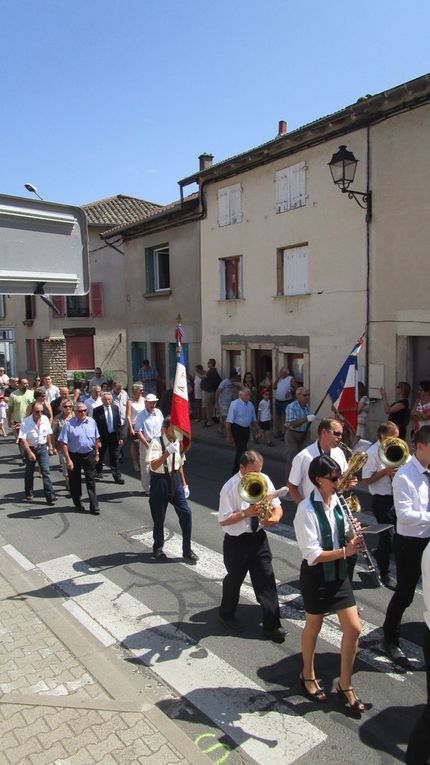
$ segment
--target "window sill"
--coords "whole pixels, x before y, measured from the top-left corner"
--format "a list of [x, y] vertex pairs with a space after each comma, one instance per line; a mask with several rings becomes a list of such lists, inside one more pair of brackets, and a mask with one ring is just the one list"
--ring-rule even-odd
[[238, 303], [245, 302], [245, 298], [235, 298], [231, 299], [223, 298], [225, 299], [220, 299], [215, 302], [217, 302], [221, 304], [228, 303]]
[[167, 297], [171, 295], [173, 291], [169, 288], [170, 289], [166, 289], [153, 292], [147, 292], [144, 294], [144, 298], [158, 298]]
[[290, 298], [294, 298], [309, 297], [313, 294], [309, 291], [310, 292], [302, 293], [289, 294], [285, 295], [284, 294], [280, 295], [273, 295], [272, 298], [276, 300], [284, 300]]

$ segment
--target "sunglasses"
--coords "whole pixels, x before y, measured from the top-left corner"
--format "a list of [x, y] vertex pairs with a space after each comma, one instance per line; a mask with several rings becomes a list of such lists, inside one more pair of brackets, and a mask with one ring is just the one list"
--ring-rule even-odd
[[334, 483], [340, 480], [340, 475], [335, 475], [337, 476], [324, 476], [322, 477], [326, 480], [332, 481], [330, 482]]
[[330, 431], [332, 430], [328, 431], [334, 435], [334, 436], [342, 438], [341, 437], [343, 436], [343, 432], [335, 431]]
[[89, 410], [85, 409], [80, 409], [82, 410], [77, 410], [77, 413], [85, 413]]
[[[72, 405], [70, 404], [64, 404], [63, 403], [62, 408], [72, 408]], [[78, 410], [81, 411], [86, 411], [84, 410]]]

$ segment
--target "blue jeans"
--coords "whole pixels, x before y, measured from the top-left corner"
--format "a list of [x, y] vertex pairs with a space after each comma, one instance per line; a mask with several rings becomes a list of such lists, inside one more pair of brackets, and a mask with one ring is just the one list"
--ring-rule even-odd
[[183, 555], [189, 554], [191, 550], [191, 535], [192, 521], [191, 510], [186, 499], [179, 472], [176, 472], [169, 475], [157, 474], [151, 471], [150, 494], [149, 504], [154, 525], [153, 534], [153, 550], [162, 549], [164, 544], [164, 522], [167, 508], [169, 501], [172, 503], [179, 520], [180, 525], [182, 532], [182, 539]]
[[35, 461], [30, 460], [25, 454], [25, 490], [26, 496], [31, 496], [33, 491], [34, 473], [36, 461], [40, 467], [42, 475], [45, 498], [50, 501], [54, 493], [50, 475], [50, 468], [47, 444], [35, 447], [31, 447], [31, 450], [36, 457]]

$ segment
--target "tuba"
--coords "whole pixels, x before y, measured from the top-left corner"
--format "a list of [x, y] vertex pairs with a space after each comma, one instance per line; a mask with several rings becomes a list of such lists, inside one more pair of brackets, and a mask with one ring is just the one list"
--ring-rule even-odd
[[249, 504], [253, 504], [262, 503], [263, 507], [258, 516], [261, 520], [266, 520], [270, 515], [272, 508], [272, 504], [271, 500], [268, 496], [268, 487], [266, 479], [259, 472], [250, 472], [242, 476], [238, 486], [238, 492], [241, 499]]
[[410, 454], [407, 443], [403, 440], [397, 437], [392, 436], [385, 439], [381, 443], [378, 450], [378, 455], [381, 462], [386, 467], [394, 469], [401, 467], [402, 465], [406, 463]]

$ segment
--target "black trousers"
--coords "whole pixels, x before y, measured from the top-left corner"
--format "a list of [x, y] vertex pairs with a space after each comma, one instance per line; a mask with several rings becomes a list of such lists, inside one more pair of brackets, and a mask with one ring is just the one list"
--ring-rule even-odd
[[222, 599], [219, 611], [221, 618], [233, 618], [239, 600], [241, 586], [247, 573], [249, 572], [253, 588], [258, 602], [262, 608], [263, 622], [263, 628], [272, 630], [280, 626], [280, 614], [278, 597], [275, 578], [272, 565], [272, 555], [265, 530], [261, 530], [255, 533], [244, 533], [238, 536], [233, 536], [226, 533], [224, 539], [223, 547], [224, 563], [228, 573], [223, 580]]
[[399, 644], [400, 626], [404, 611], [409, 607], [413, 600], [417, 584], [421, 575], [421, 561], [423, 552], [429, 542], [429, 538], [423, 538], [409, 537], [396, 534], [394, 542], [394, 551], [397, 573], [397, 586], [388, 606], [383, 627], [384, 637], [390, 643]]
[[[378, 545], [374, 553], [380, 572], [381, 576], [386, 576], [389, 571], [390, 557], [393, 550], [394, 532], [394, 528], [378, 534]], [[372, 496], [372, 510], [378, 523], [390, 523], [395, 525], [395, 514], [392, 495], [380, 495], [376, 494]]]
[[98, 500], [96, 495], [95, 482], [96, 470], [95, 451], [93, 450], [85, 454], [69, 452], [73, 465], [73, 471], [68, 471], [69, 483], [69, 488], [73, 503], [76, 507], [81, 504], [82, 488], [81, 471], [83, 470], [90, 503], [90, 510], [98, 509]]
[[97, 462], [96, 471], [99, 475], [102, 473], [104, 458], [107, 450], [109, 454], [109, 460], [111, 469], [114, 479], [121, 478], [121, 472], [119, 466], [119, 447], [116, 433], [109, 433], [108, 435], [101, 439], [101, 445], [99, 451], [99, 461]]
[[156, 473], [151, 471], [150, 493], [149, 504], [154, 525], [153, 534], [153, 552], [164, 547], [164, 524], [168, 503], [171, 502], [178, 517], [182, 533], [183, 555], [190, 554], [191, 548], [192, 514], [184, 493], [179, 471], [165, 475]]
[[247, 428], [236, 424], [232, 424], [231, 427], [232, 436], [236, 449], [235, 459], [234, 461], [232, 473], [233, 475], [238, 472], [240, 463], [240, 458], [247, 449], [249, 439], [250, 435], [250, 429], [248, 426]]
[[423, 644], [426, 669], [427, 689], [427, 702], [422, 715], [419, 719], [410, 737], [406, 754], [406, 761], [407, 765], [427, 765], [430, 761], [430, 629], [425, 624], [424, 644]]

